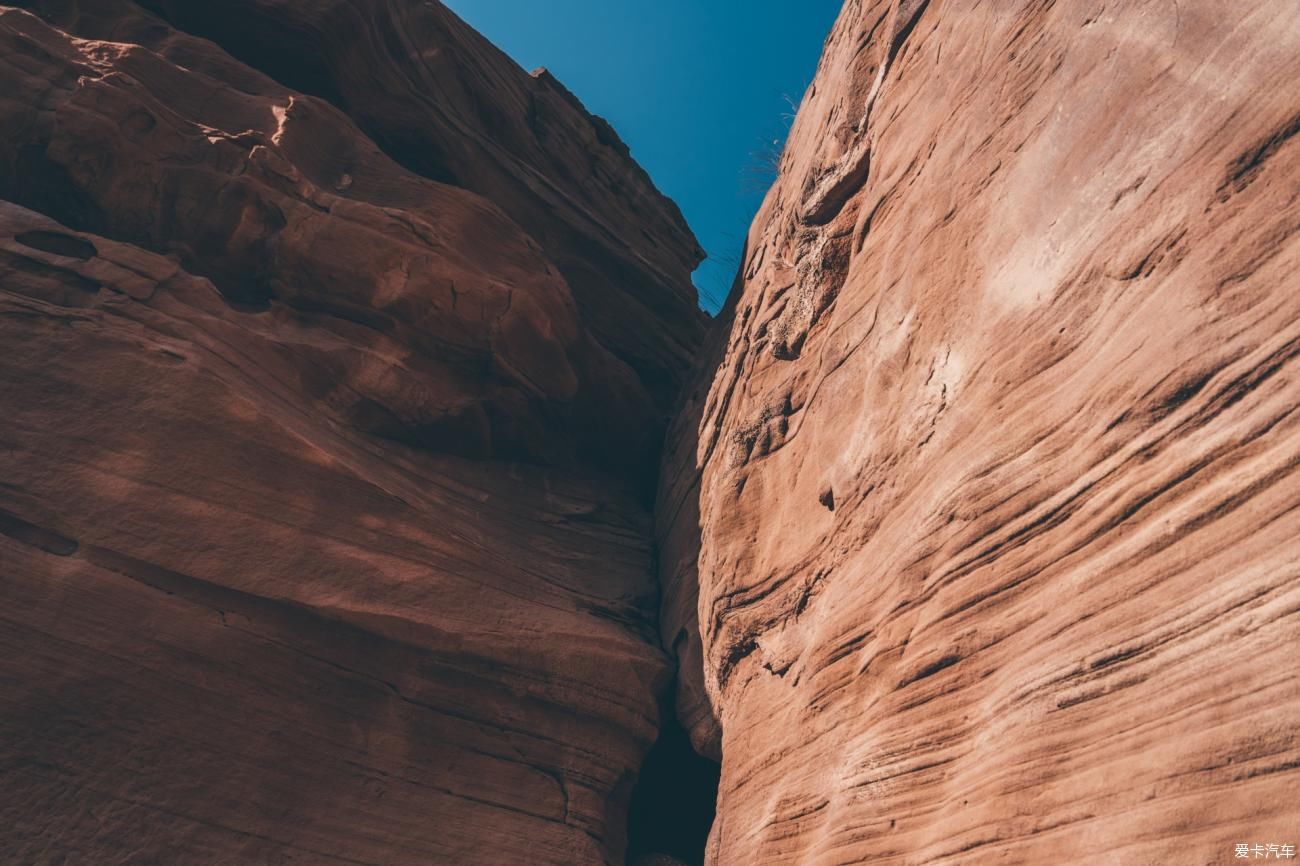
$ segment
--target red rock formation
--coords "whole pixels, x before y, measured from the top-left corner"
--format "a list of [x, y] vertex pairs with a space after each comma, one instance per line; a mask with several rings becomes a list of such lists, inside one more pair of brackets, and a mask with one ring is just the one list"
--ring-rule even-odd
[[[687, 277], [699, 248], [611, 131], [546, 74], [527, 75], [437, 4], [378, 0], [33, 0], [0, 10], [0, 642], [0, 851], [16, 864], [621, 863], [630, 786], [655, 732], [670, 666], [656, 644], [650, 521], [642, 503], [663, 417], [702, 331]], [[735, 293], [672, 430], [656, 509], [663, 598], [657, 625], [679, 662], [678, 713], [698, 750], [724, 760], [709, 859], [721, 863], [1230, 863], [1239, 843], [1289, 843], [1300, 810], [1300, 690], [1294, 661], [1300, 593], [1300, 297], [1294, 274], [1300, 262], [1300, 29], [1281, 0], [1219, 8], [1171, 1], [947, 4], [913, 0], [851, 0], [837, 24], [749, 243]]]
[[[482, 117], [471, 125], [456, 94], [430, 88], [417, 58], [391, 56], [383, 74], [411, 76], [410, 89], [386, 88], [384, 111], [440, 120], [408, 128], [447, 151], [451, 175], [429, 178], [409, 146], [381, 137], [391, 114], [355, 115], [380, 146], [338, 105], [275, 80], [124, 0], [78, 0], [0, 9], [0, 407], [0, 642], [1, 860], [27, 864], [620, 863], [631, 781], [653, 737], [668, 667], [655, 639], [649, 517], [640, 501], [663, 412], [700, 332], [687, 274], [698, 254], [694, 239], [609, 132], [546, 78], [531, 78], [433, 3], [407, 4], [426, 49], [445, 51], [482, 113], [533, 105], [533, 140]], [[384, 44], [383, 22], [321, 18], [319, 33], [346, 44]], [[333, 70], [334, 96], [371, 86], [354, 65]], [[543, 208], [551, 213], [544, 237], [525, 223]]]
[[[404, 0], [229, 0], [220, 4], [172, 0], [146, 0], [141, 4], [158, 11], [186, 31], [212, 39], [240, 59], [304, 93], [316, 95], [344, 109], [389, 155], [416, 173], [476, 192], [499, 205], [541, 245], [576, 296], [584, 320], [595, 336], [637, 371], [663, 409], [667, 411], [703, 334], [703, 322], [689, 274], [704, 256], [674, 204], [661, 196], [606, 121], [592, 115], [545, 69], [523, 76], [513, 62], [442, 5]], [[119, 20], [78, 13], [81, 26], [110, 38], [122, 27]], [[86, 0], [46, 0], [46, 5], [85, 8]]]
[[972, 4], [850, 0], [833, 32], [786, 149], [780, 176], [755, 222], [726, 327], [673, 432], [657, 511], [666, 598], [661, 627], [684, 663], [678, 709], [700, 750], [721, 749], [724, 773], [709, 855], [713, 864], [1174, 864], [1233, 863], [1236, 843], [1294, 843], [1300, 811], [1300, 690], [1295, 653], [1300, 631], [1300, 101], [1300, 31], [1289, 3], [1023, 2]]

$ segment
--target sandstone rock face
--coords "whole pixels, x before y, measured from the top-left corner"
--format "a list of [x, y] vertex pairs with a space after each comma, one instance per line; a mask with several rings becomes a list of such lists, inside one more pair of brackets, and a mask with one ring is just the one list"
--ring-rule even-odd
[[684, 664], [677, 708], [698, 749], [722, 754], [722, 784], [709, 853], [711, 864], [1229, 864], [1237, 843], [1293, 843], [1300, 813], [1300, 414], [1300, 27], [1289, 3], [1063, 2], [952, 3], [849, 0], [787, 144], [780, 177], [756, 220], [725, 324], [671, 434], [657, 514], [665, 597], [662, 633]]
[[[343, 380], [328, 399], [373, 432], [461, 454], [564, 461], [564, 447], [622, 470], [654, 463], [663, 390], [674, 390], [688, 348], [697, 344], [700, 315], [690, 296], [689, 270], [699, 258], [696, 245], [670, 233], [623, 240], [620, 248], [646, 265], [634, 280], [618, 284], [616, 276], [592, 290], [597, 301], [578, 300], [557, 264], [501, 212], [522, 210], [537, 198], [532, 188], [492, 188], [490, 200], [404, 171], [329, 103], [287, 90], [199, 39], [176, 33], [132, 4], [115, 0], [38, 4], [38, 10], [67, 31], [43, 26], [35, 17], [12, 11], [5, 35], [15, 93], [4, 106], [6, 181], [0, 190], [65, 222], [176, 255], [189, 270], [210, 277], [231, 300], [253, 308], [274, 301], [386, 334], [421, 357], [394, 370], [393, 351], [321, 378]], [[637, 370], [622, 359], [640, 352], [587, 322], [609, 317], [603, 307], [619, 303], [612, 286], [642, 288], [667, 312], [661, 319], [633, 312], [644, 340], [659, 334], [676, 348], [646, 349], [654, 363]], [[649, 225], [682, 226], [675, 206], [658, 197], [625, 151], [605, 146], [605, 177], [620, 169]], [[495, 71], [507, 96], [528, 84], [544, 98], [553, 91], [495, 54], [459, 58], [460, 75]], [[536, 128], [556, 140], [591, 138], [602, 123], [566, 102]], [[522, 175], [526, 167], [484, 143], [483, 135], [457, 126], [457, 144], [470, 158]], [[547, 191], [568, 201], [592, 181], [557, 168]], [[408, 118], [432, 112], [439, 94], [411, 91], [404, 103]], [[432, 55], [456, 49], [456, 34], [427, 34]], [[567, 231], [569, 213], [547, 205], [549, 231]], [[450, 15], [432, 4], [408, 4], [431, 14]], [[457, 20], [463, 40], [482, 41]], [[597, 189], [587, 196], [613, 198], [617, 191]], [[580, 209], [579, 225], [600, 211]], [[363, 81], [378, 94], [397, 90]], [[545, 177], [534, 169], [528, 178], [541, 186]], [[359, 22], [337, 22], [350, 35]], [[592, 259], [601, 261], [601, 246], [592, 243]]]
[[[671, 679], [655, 634], [650, 519], [643, 500], [664, 411], [701, 331], [687, 276], [699, 253], [673, 205], [660, 197], [609, 131], [544, 76], [530, 78], [434, 3], [406, 3], [427, 57], [447, 55], [474, 99], [430, 87], [415, 58], [393, 53], [380, 72], [411, 79], [383, 90], [385, 115], [348, 114], [353, 105], [301, 91], [125, 0], [0, 5], [0, 570], [0, 763], [0, 858], [12, 863], [381, 864], [620, 863], [632, 781], [658, 727], [658, 698]], [[320, 35], [332, 44], [390, 45], [381, 20], [319, 17]], [[465, 111], [515, 110], [515, 99], [529, 104], [533, 138]], [[410, 157], [436, 138], [454, 171], [436, 178]], [[377, 86], [341, 60], [328, 98]], [[384, 140], [385, 121], [404, 113], [420, 143]], [[535, 235], [527, 217], [549, 208], [551, 235]], [[647, 234], [629, 233], [634, 212]]]
[[346, 110], [385, 151], [411, 170], [481, 194], [498, 204], [537, 241], [569, 284], [591, 331], [635, 370], [664, 410], [669, 409], [704, 332], [690, 273], [704, 256], [675, 205], [661, 196], [608, 123], [586, 113], [576, 98], [543, 68], [526, 77], [502, 53], [440, 4], [395, 0], [233, 0], [215, 5], [179, 0], [143, 0], [182, 29], [215, 40], [235, 56], [306, 93], [317, 95]]

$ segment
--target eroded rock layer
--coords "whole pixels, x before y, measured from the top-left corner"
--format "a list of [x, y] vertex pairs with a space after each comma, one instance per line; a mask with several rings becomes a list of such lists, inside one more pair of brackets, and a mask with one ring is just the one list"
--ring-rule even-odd
[[[672, 205], [659, 196], [611, 133], [544, 77], [529, 77], [434, 3], [406, 4], [440, 26], [411, 29], [426, 57], [448, 54], [484, 105], [535, 98], [534, 142], [521, 144], [513, 128], [448, 121], [438, 140], [458, 154], [453, 175], [437, 177], [377, 135], [386, 118], [350, 117], [351, 104], [299, 90], [125, 0], [0, 5], [0, 600], [0, 766], [0, 859], [17, 863], [385, 864], [620, 863], [632, 780], [655, 734], [668, 669], [654, 633], [655, 590], [645, 486], [664, 412], [700, 332], [687, 275], [699, 252]], [[569, 280], [580, 250], [531, 233], [529, 196], [553, 197], [552, 232], [609, 233], [623, 264], [610, 267], [593, 240], [592, 282], [579, 292]], [[412, 76], [408, 89], [382, 88], [389, 110], [451, 118], [465, 107], [419, 74], [418, 57], [395, 52], [383, 69]], [[375, 20], [321, 17], [332, 44], [389, 45]], [[658, 312], [630, 311], [641, 340], [604, 325], [624, 296]], [[344, 63], [333, 74], [338, 93], [378, 86]], [[591, 149], [598, 161], [581, 172], [565, 148]], [[649, 228], [635, 237], [617, 220], [634, 210]]]
[[698, 749], [723, 755], [722, 786], [709, 852], [712, 864], [1233, 863], [1236, 843], [1287, 843], [1300, 819], [1300, 283], [1300, 26], [1289, 3], [1063, 2], [970, 3], [850, 0], [833, 32], [786, 149], [779, 178], [752, 228], [742, 272], [706, 371], [673, 429], [657, 513], [665, 587], [664, 637], [684, 662], [678, 710]]
[[[637, 372], [663, 409], [667, 410], [692, 361], [704, 327], [689, 274], [704, 256], [675, 205], [660, 195], [613, 129], [603, 119], [589, 115], [567, 89], [544, 68], [525, 76], [497, 49], [440, 4], [400, 0], [232, 0], [214, 5], [178, 0], [142, 0], [183, 30], [212, 39], [241, 60], [304, 92], [317, 95], [346, 110], [389, 155], [413, 171], [475, 192], [498, 204], [540, 244], [571, 287], [588, 328]], [[93, 25], [83, 13], [78, 19], [108, 34], [121, 25], [98, 16]], [[69, 0], [44, 0], [51, 6], [69, 6]]]

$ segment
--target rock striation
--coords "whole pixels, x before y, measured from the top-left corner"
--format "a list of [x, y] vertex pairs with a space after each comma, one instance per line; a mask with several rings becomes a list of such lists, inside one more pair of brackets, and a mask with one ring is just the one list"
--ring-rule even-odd
[[836, 25], [786, 146], [779, 177], [753, 225], [730, 304], [670, 435], [657, 508], [665, 640], [682, 664], [677, 709], [698, 750], [722, 757], [722, 782], [708, 855], [710, 864], [1213, 864], [1234, 862], [1236, 844], [1290, 843], [1300, 815], [1300, 336], [1300, 28], [1288, 3], [1068, 2], [947, 3], [910, 0], [850, 0]]
[[672, 674], [656, 639], [649, 489], [665, 415], [704, 329], [688, 278], [701, 253], [675, 206], [659, 195], [611, 130], [545, 74], [527, 75], [437, 3], [139, 4], [122, 0], [56, 0], [0, 6], [0, 547], [0, 765], [0, 851], [13, 863], [621, 864], [631, 787], [659, 724], [658, 701]]
[[198, 4], [184, 0], [142, 0], [181, 29], [214, 40], [233, 55], [305, 93], [316, 95], [345, 110], [393, 159], [415, 172], [477, 193], [496, 203], [537, 241], [571, 288], [587, 328], [636, 372], [661, 409], [668, 410], [694, 358], [705, 324], [689, 276], [704, 255], [675, 205], [663, 198], [606, 121], [588, 114], [574, 96], [544, 68], [524, 77], [506, 56], [440, 4], [402, 0], [234, 0], [220, 4]]

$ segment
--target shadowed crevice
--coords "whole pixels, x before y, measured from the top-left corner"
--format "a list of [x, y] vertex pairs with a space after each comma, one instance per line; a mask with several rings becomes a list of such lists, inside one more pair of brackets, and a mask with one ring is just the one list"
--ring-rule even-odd
[[631, 799], [628, 823], [628, 848], [627, 863], [631, 866], [703, 866], [706, 842], [713, 822], [720, 776], [720, 765], [694, 752], [688, 735], [670, 708], [664, 715], [664, 722], [658, 739], [647, 755]]

